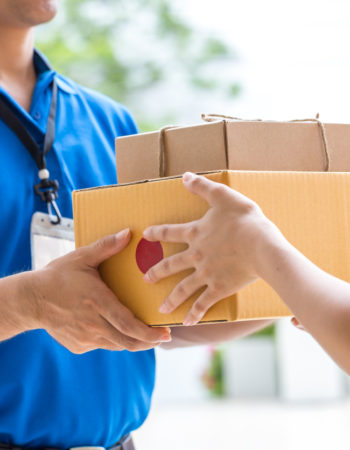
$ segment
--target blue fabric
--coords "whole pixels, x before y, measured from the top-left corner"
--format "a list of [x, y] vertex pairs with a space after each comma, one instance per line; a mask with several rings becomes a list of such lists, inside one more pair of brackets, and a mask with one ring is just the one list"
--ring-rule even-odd
[[[21, 334], [0, 344], [0, 442], [32, 447], [64, 447], [88, 445], [111, 446], [124, 435], [140, 426], [148, 414], [154, 383], [154, 351], [132, 353], [97, 350], [81, 355], [72, 354], [54, 340], [42, 329]], [[114, 137], [138, 132], [133, 120], [125, 108], [104, 96], [78, 85], [53, 71], [39, 54], [34, 55], [38, 77], [29, 114], [0, 87], [0, 96], [8, 102], [38, 143], [42, 146], [51, 99], [51, 83], [54, 76], [58, 86], [58, 100], [56, 122], [56, 137], [54, 145], [47, 157], [47, 166], [53, 179], [58, 179], [60, 187], [57, 203], [63, 215], [72, 217], [71, 193], [73, 189], [116, 183]], [[36, 211], [46, 212], [46, 206], [33, 191], [33, 185], [37, 180], [37, 168], [29, 153], [14, 134], [0, 120], [0, 276], [5, 276], [30, 269], [30, 225], [32, 214]]]

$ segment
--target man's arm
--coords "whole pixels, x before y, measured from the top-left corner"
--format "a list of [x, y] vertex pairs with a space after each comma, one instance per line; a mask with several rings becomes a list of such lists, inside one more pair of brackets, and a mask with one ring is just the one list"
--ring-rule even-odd
[[180, 326], [171, 328], [172, 339], [170, 342], [164, 343], [160, 346], [163, 348], [168, 349], [198, 345], [210, 344], [214, 344], [243, 337], [258, 331], [273, 323], [273, 320], [256, 320], [252, 321], [248, 321], [214, 324], [200, 325], [189, 327]]
[[33, 286], [33, 272], [26, 272], [0, 279], [0, 342], [10, 338], [22, 332], [30, 330], [32, 321], [31, 317], [35, 317], [34, 306], [34, 302], [32, 298]]
[[27, 272], [0, 279], [0, 341], [10, 338], [22, 332], [37, 329], [44, 329], [55, 339], [74, 353], [82, 353], [99, 348], [111, 350], [122, 350], [137, 351], [149, 349], [170, 339], [169, 332], [166, 328], [151, 328], [139, 321], [115, 296], [103, 282], [98, 272], [98, 266], [106, 259], [121, 251], [128, 244], [130, 237], [129, 229], [114, 235], [108, 236], [90, 245], [79, 249], [53, 261], [42, 270]]

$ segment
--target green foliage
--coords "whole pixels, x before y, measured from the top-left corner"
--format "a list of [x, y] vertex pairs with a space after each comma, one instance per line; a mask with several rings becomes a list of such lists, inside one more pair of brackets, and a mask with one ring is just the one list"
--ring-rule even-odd
[[167, 88], [175, 89], [179, 84], [199, 93], [210, 91], [232, 97], [239, 94], [238, 84], [224, 83], [218, 79], [215, 72], [216, 64], [229, 63], [235, 61], [235, 55], [228, 45], [217, 37], [195, 29], [178, 11], [179, 7], [187, 7], [184, 0], [62, 0], [60, 16], [51, 23], [42, 27], [37, 35], [37, 45], [48, 57], [57, 70], [82, 84], [100, 91], [131, 108], [147, 129], [153, 121], [140, 101], [148, 91], [154, 94], [154, 101], [159, 103], [163, 117], [172, 117], [177, 120], [171, 104], [163, 105], [157, 93]]
[[256, 333], [253, 334], [247, 337], [249, 339], [250, 337], [254, 337], [258, 336], [274, 338], [275, 336], [276, 331], [275, 328], [275, 324], [272, 324], [265, 328], [264, 328]]
[[222, 397], [225, 395], [223, 375], [223, 353], [222, 349], [218, 348], [212, 348], [211, 350], [209, 362], [208, 367], [202, 376], [202, 381], [205, 386], [209, 391], [212, 396], [217, 397]]

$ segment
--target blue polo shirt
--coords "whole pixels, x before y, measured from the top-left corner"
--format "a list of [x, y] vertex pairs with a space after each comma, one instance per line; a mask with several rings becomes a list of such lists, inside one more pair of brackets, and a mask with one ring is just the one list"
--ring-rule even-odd
[[[30, 447], [56, 447], [63, 448], [86, 445], [101, 446], [111, 446], [124, 435], [140, 426], [148, 414], [154, 382], [154, 351], [148, 351], [136, 353], [98, 350], [81, 355], [72, 354], [53, 339], [43, 330], [34, 330], [0, 343], [0, 442]], [[80, 86], [52, 70], [40, 53], [34, 52], [34, 60], [38, 76], [29, 114], [0, 87], [0, 96], [5, 99], [38, 143], [42, 146], [50, 105], [52, 79], [56, 79], [58, 90], [55, 143], [47, 157], [47, 165], [52, 178], [59, 181], [60, 188], [57, 203], [64, 217], [72, 217], [71, 192], [75, 189], [116, 183], [114, 137], [138, 132], [133, 120], [124, 107], [102, 95]], [[16, 135], [0, 120], [0, 276], [2, 277], [30, 269], [30, 224], [33, 213], [37, 211], [47, 212], [46, 206], [34, 192], [33, 186], [37, 181], [37, 166]]]

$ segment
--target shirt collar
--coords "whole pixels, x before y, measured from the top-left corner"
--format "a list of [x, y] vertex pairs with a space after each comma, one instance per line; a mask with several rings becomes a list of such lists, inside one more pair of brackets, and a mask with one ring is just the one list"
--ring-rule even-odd
[[[58, 88], [64, 92], [70, 94], [75, 94], [77, 93], [76, 89], [61, 78], [61, 76], [54, 71], [49, 61], [38, 49], [34, 49], [34, 53], [33, 57], [34, 59], [34, 64], [38, 77], [44, 74], [52, 76], [47, 77], [51, 79], [55, 78]], [[46, 74], [47, 71], [51, 74]]]
[[39, 75], [47, 71], [53, 71], [53, 70], [48, 60], [39, 50], [35, 49], [34, 50], [34, 56], [33, 54], [34, 64], [37, 75]]

